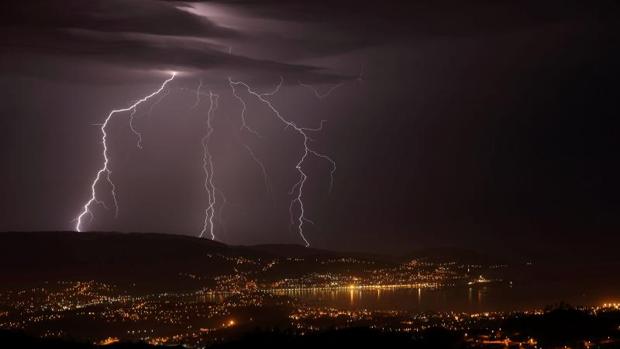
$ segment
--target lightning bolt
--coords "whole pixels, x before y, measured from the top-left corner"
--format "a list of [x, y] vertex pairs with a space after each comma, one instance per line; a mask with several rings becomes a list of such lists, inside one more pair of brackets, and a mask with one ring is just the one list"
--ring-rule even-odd
[[[303, 143], [303, 152], [295, 166], [299, 176], [299, 180], [291, 187], [290, 194], [294, 196], [289, 206], [289, 211], [292, 223], [297, 226], [297, 231], [307, 247], [311, 245], [304, 233], [304, 223], [314, 223], [305, 217], [305, 208], [303, 198], [304, 189], [308, 176], [302, 167], [309, 156], [313, 156], [331, 163], [330, 180], [330, 192], [333, 185], [333, 176], [336, 170], [336, 162], [328, 156], [313, 150], [310, 145], [312, 139], [308, 133], [321, 131], [325, 120], [321, 121], [319, 127], [315, 128], [300, 127], [295, 122], [285, 119], [268, 98], [277, 93], [283, 81], [282, 76], [279, 84], [274, 91], [267, 93], [260, 93], [251, 88], [247, 83], [240, 81], [234, 81], [229, 77], [229, 83], [233, 91], [235, 86], [241, 86], [246, 89], [249, 94], [255, 97], [262, 103], [268, 107], [279, 121], [284, 124], [285, 128], [292, 128], [297, 134], [301, 136]], [[294, 213], [296, 206], [298, 210], [298, 216]], [[238, 99], [241, 99], [237, 94], [233, 92]], [[244, 109], [245, 111], [245, 103], [243, 102]]]
[[[129, 126], [132, 133], [136, 136], [137, 140], [136, 145], [138, 149], [143, 149], [142, 144], [142, 133], [137, 130], [134, 125], [134, 121], [137, 111], [137, 106], [132, 109], [130, 114], [129, 121]], [[169, 90], [165, 90], [160, 94], [159, 98], [154, 101], [151, 105], [147, 114], [148, 115], [152, 114], [154, 108], [162, 102], [165, 97], [169, 94]], [[202, 80], [201, 83], [202, 85]]]
[[235, 98], [239, 101], [242, 106], [242, 110], [240, 115], [241, 123], [240, 130], [242, 131], [244, 130], [256, 136], [257, 137], [262, 138], [260, 134], [255, 130], [248, 125], [246, 117], [247, 106], [244, 100], [238, 95], [234, 85], [229, 78], [229, 85], [231, 88], [232, 93]]
[[[199, 237], [203, 237], [208, 232], [213, 240], [217, 239], [214, 232], [214, 217], [216, 213], [216, 201], [218, 192], [224, 197], [222, 192], [215, 187], [213, 179], [214, 177], [214, 168], [213, 159], [209, 149], [209, 141], [214, 130], [211, 123], [213, 115], [218, 106], [219, 95], [209, 92], [209, 98], [210, 104], [206, 122], [207, 130], [201, 141], [203, 152], [203, 169], [205, 177], [204, 184], [204, 188], [208, 198], [208, 204], [205, 210], [205, 216], [202, 229], [200, 233]], [[200, 94], [198, 91], [198, 97]]]
[[[207, 233], [215, 240], [215, 234], [214, 230], [216, 226], [214, 221], [216, 217], [222, 227], [224, 226], [224, 222], [223, 215], [224, 209], [229, 203], [224, 193], [214, 185], [213, 178], [215, 167], [208, 146], [209, 140], [213, 130], [211, 124], [213, 113], [217, 110], [219, 96], [211, 92], [207, 93], [201, 91], [203, 84], [201, 79], [198, 85], [197, 89], [183, 88], [179, 88], [182, 90], [195, 93], [196, 97], [191, 109], [198, 107], [201, 101], [201, 97], [208, 96], [211, 103], [207, 119], [207, 132], [203, 138], [201, 143], [203, 148], [203, 171], [205, 176], [204, 189], [207, 194], [208, 202], [205, 212], [205, 217], [199, 237], [204, 237]], [[262, 161], [258, 157], [250, 146], [244, 142], [237, 136], [237, 139], [260, 169], [263, 177], [267, 193], [271, 193], [271, 188], [266, 169]], [[245, 130], [261, 138], [260, 134], [249, 126], [245, 117], [245, 113], [247, 109], [245, 102], [233, 90], [233, 94], [241, 103], [243, 108], [241, 115], [242, 125], [239, 130]], [[221, 199], [221, 203], [216, 210], [217, 194]]]
[[199, 82], [199, 84], [196, 91], [196, 100], [194, 104], [195, 105], [192, 105], [191, 109], [195, 109], [200, 104], [201, 100], [201, 90], [203, 83], [202, 79], [200, 79]]
[[104, 160], [102, 165], [97, 172], [95, 177], [91, 185], [91, 195], [88, 201], [83, 206], [81, 211], [75, 220], [75, 230], [81, 233], [82, 229], [83, 218], [88, 215], [93, 219], [94, 215], [91, 209], [93, 204], [101, 205], [105, 208], [107, 207], [103, 201], [97, 198], [97, 194], [96, 187], [103, 177], [108, 182], [112, 196], [115, 210], [115, 217], [118, 217], [119, 208], [116, 193], [116, 187], [111, 178], [112, 172], [110, 168], [110, 160], [108, 152], [107, 138], [108, 136], [106, 129], [107, 126], [114, 116], [121, 113], [131, 111], [130, 118], [130, 128], [138, 137], [138, 147], [141, 148], [141, 138], [140, 133], [135, 130], [132, 123], [137, 107], [162, 92], [165, 88], [167, 84], [175, 78], [176, 74], [173, 72], [169, 78], [163, 82], [157, 90], [146, 96], [138, 100], [127, 108], [117, 109], [112, 110], [107, 116], [104, 121], [100, 126], [101, 136], [101, 140], [103, 147], [102, 155]]
[[166, 89], [160, 96], [156, 101], [152, 103], [147, 114], [148, 115], [152, 114], [154, 108], [158, 105], [169, 95], [170, 91], [169, 89]]
[[240, 139], [240, 142], [242, 145], [246, 150], [252, 159], [257, 165], [261, 171], [263, 178], [264, 183], [267, 194], [271, 194], [272, 191], [267, 172], [264, 164], [257, 155], [256, 155], [251, 147], [242, 141]]
[[[231, 79], [229, 77], [229, 85], [231, 89], [233, 96], [239, 101], [242, 106], [242, 110], [240, 116], [241, 122], [240, 131], [246, 131], [250, 133], [259, 138], [263, 137], [255, 130], [248, 125], [246, 117], [247, 106], [245, 102], [238, 94], [234, 84], [233, 84]], [[246, 143], [240, 139], [239, 140], [242, 145], [246, 150], [252, 159], [257, 165], [260, 169], [262, 173], [264, 182], [267, 193], [271, 193], [271, 189], [267, 172], [264, 164], [261, 160], [255, 153], [253, 149]], [[271, 96], [278, 92], [283, 82], [282, 76], [279, 83], [273, 91], [266, 93], [261, 94], [264, 96]]]
[[[219, 96], [209, 91], [210, 108], [208, 112], [207, 123], [207, 132], [202, 140], [203, 152], [203, 170], [205, 177], [204, 188], [208, 198], [208, 204], [205, 210], [205, 216], [202, 229], [198, 237], [204, 237], [208, 232], [213, 240], [216, 239], [214, 231], [215, 227], [214, 218], [216, 215], [221, 224], [223, 224], [223, 211], [224, 207], [228, 202], [223, 192], [215, 187], [213, 182], [214, 174], [214, 167], [212, 157], [210, 153], [208, 145], [213, 129], [211, 123], [213, 114], [217, 108]], [[234, 85], [230, 83], [233, 96], [242, 104], [240, 131], [246, 131], [261, 139], [262, 137], [256, 130], [249, 126], [246, 117], [247, 106], [245, 102], [237, 93]], [[253, 149], [246, 143], [239, 139], [240, 143], [246, 150], [252, 159], [261, 170], [267, 193], [271, 193], [271, 189], [265, 165], [255, 153]], [[201, 96], [205, 94], [201, 92], [202, 82], [201, 80], [196, 91], [196, 101], [192, 108], [199, 106]], [[280, 82], [273, 91], [262, 94], [265, 96], [269, 96], [278, 92], [283, 82], [282, 77]], [[219, 212], [216, 213], [217, 193], [222, 199], [222, 205], [220, 205]]]
[[322, 99], [323, 99], [330, 96], [332, 92], [336, 90], [338, 88], [344, 85], [343, 81], [339, 83], [335, 85], [334, 85], [324, 92], [320, 93], [318, 89], [315, 87], [311, 85], [305, 84], [300, 81], [299, 80], [299, 85], [312, 91], [317, 98]]
[[136, 130], [133, 123], [137, 108], [133, 108], [131, 111], [129, 119], [129, 125], [130, 129], [135, 136], [136, 134], [137, 140], [136, 146], [140, 149], [142, 149], [142, 144], [141, 146], [142, 140], [142, 134]]

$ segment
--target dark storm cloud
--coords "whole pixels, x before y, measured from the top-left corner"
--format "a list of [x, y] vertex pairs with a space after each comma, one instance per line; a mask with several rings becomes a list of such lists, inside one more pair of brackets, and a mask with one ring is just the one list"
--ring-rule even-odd
[[[350, 32], [358, 37], [363, 34], [378, 42], [385, 42], [406, 37], [423, 35], [460, 36], [514, 30], [534, 25], [587, 18], [598, 19], [613, 19], [614, 14], [606, 9], [619, 7], [614, 1], [600, 1], [597, 6], [592, 6], [584, 1], [510, 1], [396, 0], [380, 1], [330, 0], [305, 1], [301, 0], [284, 1], [272, 0], [232, 0], [221, 2], [234, 7], [251, 16], [320, 24]], [[220, 1], [194, 1], [219, 3]]]
[[[202, 42], [184, 40], [177, 37], [160, 37], [127, 35], [112, 35], [106, 34], [72, 30], [48, 30], [44, 33], [22, 31], [11, 33], [4, 38], [2, 45], [10, 50], [0, 57], [5, 60], [3, 67], [11, 72], [28, 74], [30, 72], [41, 77], [48, 70], [49, 77], [56, 75], [71, 79], [80, 78], [68, 73], [81, 63], [100, 64], [99, 74], [94, 78], [112, 80], [105, 75], [114, 66], [137, 70], [187, 70], [195, 72], [216, 68], [233, 70], [239, 73], [250, 72], [268, 74], [285, 74], [289, 76], [321, 81], [340, 80], [340, 76], [321, 72], [319, 68], [301, 65], [295, 65], [232, 55], [221, 51], [220, 47]], [[57, 71], [49, 70], [58, 61]]]
[[[181, 70], [196, 74], [213, 69], [251, 75], [271, 81], [274, 75], [286, 75], [289, 81], [336, 82], [349, 78], [340, 73], [299, 63], [309, 59], [333, 56], [371, 47], [389, 44], [404, 45], [431, 37], [468, 36], [515, 30], [528, 26], [561, 23], [568, 26], [577, 18], [605, 19], [607, 13], [601, 9], [556, 2], [529, 2], [511, 3], [479, 1], [466, 3], [453, 1], [390, 1], [380, 4], [345, 0], [323, 1], [257, 1], [253, 0], [223, 1], [94, 0], [90, 1], [57, 0], [10, 1], [4, 7], [0, 44], [4, 48], [0, 56], [1, 69], [4, 73], [72, 80], [117, 82], [124, 79], [134, 81], [154, 70]], [[198, 3], [222, 5], [238, 23], [257, 18], [276, 21], [258, 28], [246, 29], [243, 25], [232, 27], [217, 23], [208, 11], [202, 16], [189, 11]], [[232, 46], [246, 48], [251, 54], [227, 53]]]
[[[223, 27], [204, 17], [179, 9], [184, 6], [161, 1], [145, 0], [133, 1], [111, 0], [77, 1], [63, 0], [59, 1], [10, 1], [6, 7], [0, 40], [3, 50], [0, 57], [2, 71], [7, 74], [18, 74], [51, 78], [88, 81], [97, 80], [111, 82], [126, 78], [128, 74], [109, 74], [124, 69], [133, 70], [134, 74], [151, 70], [179, 70], [195, 72], [216, 68], [243, 73], [248, 72], [255, 74], [285, 74], [295, 80], [300, 79], [311, 81], [341, 81], [344, 77], [310, 66], [228, 54], [225, 45], [215, 43], [224, 39], [248, 40], [244, 33]], [[82, 74], [67, 74], [72, 71]]]
[[[181, 3], [188, 4], [217, 4], [233, 10], [240, 16], [247, 18], [262, 19], [298, 24], [308, 29], [301, 33], [296, 29], [272, 32], [260, 30], [248, 33], [239, 41], [243, 44], [255, 44], [270, 50], [280, 59], [298, 59], [322, 57], [389, 45], [411, 46], [424, 41], [468, 37], [478, 37], [525, 30], [537, 27], [561, 26], [569, 28], [584, 21], [594, 23], [613, 22], [618, 5], [612, 1], [601, 1], [594, 7], [585, 2], [555, 1], [471, 1], [391, 0], [379, 2], [344, 0], [319, 0], [315, 1], [293, 0], [288, 1], [266, 0], [237, 0], [223, 1], [198, 0]], [[170, 1], [177, 4], [182, 2]]]
[[170, 3], [150, 0], [93, 0], [85, 1], [57, 0], [53, 1], [45, 0], [22, 1], [8, 0], [5, 5], [3, 26], [7, 27], [49, 29], [80, 29], [107, 32], [125, 32], [166, 35], [217, 37], [229, 37], [237, 35], [235, 31], [221, 27], [206, 18], [195, 16], [174, 6]]

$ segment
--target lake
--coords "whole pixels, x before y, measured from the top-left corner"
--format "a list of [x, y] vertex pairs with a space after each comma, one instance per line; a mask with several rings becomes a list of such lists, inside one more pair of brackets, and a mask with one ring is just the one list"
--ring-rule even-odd
[[435, 289], [363, 289], [355, 288], [347, 289], [294, 291], [285, 294], [295, 297], [309, 305], [319, 305], [345, 309], [389, 310], [418, 311], [422, 312], [431, 311], [482, 312], [543, 309], [547, 305], [556, 304], [561, 301], [574, 305], [594, 306], [607, 302], [620, 302], [620, 266], [616, 264], [594, 265], [576, 265], [557, 264], [541, 266], [523, 266], [508, 268], [505, 272], [507, 282], [495, 284], [479, 285], [471, 287], [465, 285]]

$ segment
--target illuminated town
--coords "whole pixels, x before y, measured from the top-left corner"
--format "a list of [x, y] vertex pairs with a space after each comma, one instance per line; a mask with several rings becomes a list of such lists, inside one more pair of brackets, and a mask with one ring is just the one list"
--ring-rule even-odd
[[[402, 289], [410, 290], [419, 298], [427, 291], [461, 287], [484, 287], [489, 283], [511, 286], [500, 279], [489, 279], [480, 274], [500, 271], [504, 265], [466, 265], [453, 262], [436, 263], [420, 260], [411, 260], [389, 267], [383, 262], [352, 258], [278, 258], [270, 259], [216, 256], [209, 258], [223, 258], [235, 265], [235, 273], [222, 275], [203, 281], [210, 286], [181, 292], [141, 292], [133, 285], [122, 286], [95, 281], [67, 281], [45, 282], [36, 286], [0, 292], [0, 329], [21, 331], [44, 338], [73, 338], [99, 345], [107, 345], [119, 342], [143, 342], [153, 345], [184, 345], [195, 349], [232, 340], [258, 328], [280, 328], [302, 336], [324, 331], [351, 328], [366, 328], [393, 334], [417, 334], [437, 327], [460, 334], [469, 347], [491, 348], [497, 345], [524, 348], [538, 348], [537, 338], [502, 329], [500, 325], [509, 319], [532, 316], [544, 316], [546, 309], [503, 312], [427, 312], [387, 309], [364, 309], [359, 302], [361, 298]], [[276, 278], [272, 271], [282, 265], [311, 264], [308, 273], [294, 277]], [[342, 307], [312, 301], [319, 294], [346, 295], [350, 302]], [[579, 309], [589, 314], [618, 314], [620, 303], [606, 303], [599, 306]], [[177, 277], [201, 280], [203, 276], [180, 272]], [[612, 337], [605, 339], [606, 343], [616, 343]], [[340, 271], [331, 273], [325, 267]], [[591, 346], [598, 342], [588, 339]]]

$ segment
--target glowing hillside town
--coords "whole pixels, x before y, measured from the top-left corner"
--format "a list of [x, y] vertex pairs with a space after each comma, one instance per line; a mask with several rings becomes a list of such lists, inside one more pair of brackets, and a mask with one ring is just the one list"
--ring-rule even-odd
[[[500, 274], [505, 265], [480, 265], [451, 262], [437, 263], [414, 259], [390, 267], [374, 260], [348, 257], [336, 258], [276, 258], [267, 260], [242, 257], [218, 256], [236, 264], [235, 272], [210, 279], [193, 273], [179, 272], [177, 278], [204, 281], [205, 286], [195, 290], [142, 292], [133, 284], [122, 285], [90, 280], [47, 281], [31, 287], [5, 290], [0, 294], [0, 329], [19, 330], [43, 338], [76, 338], [102, 345], [124, 342], [143, 342], [154, 345], [181, 345], [198, 348], [229, 340], [258, 328], [284, 328], [298, 335], [306, 335], [327, 330], [363, 327], [391, 333], [418, 333], [436, 327], [459, 333], [470, 347], [480, 348], [503, 347], [538, 348], [538, 339], [501, 327], [504, 322], [512, 318], [544, 316], [550, 309], [532, 309], [506, 312], [498, 311], [466, 312], [391, 308], [389, 302], [377, 307], [366, 307], [365, 298], [384, 297], [403, 289], [419, 302], [428, 292], [463, 287], [472, 295], [473, 302], [479, 301], [485, 286], [511, 287], [511, 282], [484, 275]], [[618, 313], [620, 303], [606, 303], [579, 309], [588, 314]], [[297, 275], [277, 276], [285, 273], [277, 270], [284, 265], [288, 271], [291, 265], [309, 265], [307, 273], [288, 273]], [[609, 343], [619, 343], [612, 337], [604, 339]], [[589, 341], [588, 347], [593, 347], [592, 339], [583, 339]]]

